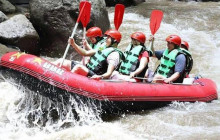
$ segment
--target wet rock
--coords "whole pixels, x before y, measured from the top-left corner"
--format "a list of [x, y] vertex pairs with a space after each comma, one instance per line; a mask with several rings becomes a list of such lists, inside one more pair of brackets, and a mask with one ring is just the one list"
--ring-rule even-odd
[[0, 11], [0, 23], [8, 19], [8, 18], [4, 13]]
[[144, 0], [133, 0], [133, 4], [136, 5], [140, 4], [141, 3], [146, 1]]
[[34, 54], [37, 54], [38, 50], [37, 45], [39, 41], [39, 37], [36, 31], [30, 21], [23, 15], [19, 14], [19, 15], [14, 16], [6, 21], [1, 23], [0, 24], [0, 42], [4, 44], [17, 46], [21, 51], [23, 51]]
[[29, 3], [30, 0], [8, 0], [13, 4], [25, 4]]
[[28, 16], [30, 12], [29, 5], [30, 4], [18, 4], [20, 5], [16, 5], [17, 12], [26, 16], [27, 17], [28, 17], [27, 14]]
[[16, 9], [14, 5], [12, 5], [9, 1], [5, 0], [0, 0], [0, 11], [4, 12], [5, 13], [14, 13]]
[[193, 1], [198, 2], [219, 2], [220, 0], [177, 0], [180, 1], [189, 2]]
[[143, 2], [145, 2], [145, 0], [105, 0], [106, 4], [106, 6], [115, 6], [117, 4], [122, 4], [126, 6], [137, 5]]
[[1, 57], [1, 56], [5, 54], [6, 53], [16, 51], [20, 51], [18, 49], [10, 48], [0, 43], [0, 59]]
[[[67, 41], [72, 32], [72, 30], [75, 25], [79, 12], [78, 6], [80, 1], [76, 0], [55, 0], [51, 1], [45, 0], [30, 0], [30, 18], [35, 28], [41, 37], [40, 46], [41, 46], [42, 54], [45, 55], [54, 57], [62, 56], [64, 52], [67, 45]], [[93, 0], [92, 3], [91, 17], [90, 22], [87, 27], [88, 28], [93, 26], [97, 26], [101, 27], [105, 32], [110, 26], [107, 10], [106, 9], [104, 0]], [[78, 27], [75, 38], [77, 42], [81, 41], [82, 33], [82, 26], [81, 23]], [[68, 52], [73, 52], [72, 47], [71, 50]], [[72, 55], [76, 55], [75, 51]]]

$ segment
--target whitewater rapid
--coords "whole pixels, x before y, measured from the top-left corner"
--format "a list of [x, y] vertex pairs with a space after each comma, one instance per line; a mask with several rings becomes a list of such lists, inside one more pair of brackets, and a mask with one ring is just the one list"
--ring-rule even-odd
[[[0, 83], [0, 139], [11, 139], [15, 140], [20, 139], [43, 139], [52, 140], [56, 139], [89, 140], [97, 140], [101, 139], [110, 140], [114, 139], [123, 140], [168, 139], [220, 139], [220, 99], [207, 103], [200, 102], [192, 103], [184, 103], [174, 102], [167, 106], [162, 108], [135, 113], [125, 114], [104, 120], [100, 118], [98, 109], [93, 106], [91, 101], [91, 106], [83, 106], [83, 103], [72, 101], [72, 103], [76, 105], [76, 109], [81, 119], [76, 119], [71, 112], [71, 106], [63, 106], [62, 104], [51, 102], [50, 100], [24, 88], [20, 83], [16, 83], [13, 79], [4, 79], [1, 74]], [[151, 33], [149, 27], [149, 16], [152, 9], [160, 7], [159, 3], [164, 13], [164, 19], [159, 29], [155, 35], [155, 50], [165, 49], [166, 45], [165, 38], [171, 34], [178, 34], [185, 40], [189, 42], [191, 51], [194, 59], [194, 64], [192, 73], [199, 74], [215, 81], [217, 85], [219, 94], [220, 84], [220, 36], [219, 29], [220, 23], [219, 18], [220, 3], [200, 3], [190, 2], [185, 4], [178, 2], [163, 1], [150, 1], [138, 6], [126, 8], [123, 22], [119, 30], [123, 36], [120, 48], [124, 50], [130, 41], [130, 34], [136, 31], [142, 31], [149, 37]], [[109, 16], [112, 28], [114, 28], [113, 21], [113, 8], [109, 8]], [[60, 116], [56, 119], [50, 119], [50, 115], [54, 110], [58, 111]], [[150, 69], [155, 69], [157, 60], [151, 58], [150, 65]]]

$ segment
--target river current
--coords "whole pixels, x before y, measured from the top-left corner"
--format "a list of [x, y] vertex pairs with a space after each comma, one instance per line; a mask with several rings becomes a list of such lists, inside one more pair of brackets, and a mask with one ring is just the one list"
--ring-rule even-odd
[[[123, 114], [113, 118], [102, 120], [99, 115], [99, 110], [94, 107], [92, 103], [88, 106], [83, 106], [83, 102], [79, 103], [72, 99], [72, 104], [76, 105], [75, 109], [79, 116], [77, 119], [71, 112], [71, 106], [63, 106], [62, 104], [51, 102], [50, 100], [24, 88], [21, 84], [16, 82], [12, 79], [5, 79], [0, 74], [0, 133], [1, 135], [0, 140], [13, 139], [11, 140], [23, 139], [41, 139], [52, 140], [56, 139], [87, 140], [110, 140], [114, 139], [123, 140], [172, 139], [220, 139], [220, 99], [207, 103], [200, 102], [190, 103], [184, 103], [174, 102], [165, 107], [136, 113]], [[150, 34], [149, 21], [150, 14], [153, 9], [159, 9], [163, 11], [164, 17], [160, 27], [155, 36], [155, 41], [154, 46], [155, 50], [165, 49], [166, 45], [165, 38], [171, 34], [178, 34], [181, 38], [189, 43], [194, 60], [194, 64], [192, 73], [199, 74], [204, 77], [212, 79], [217, 85], [219, 95], [220, 83], [220, 6], [220, 2], [208, 2], [204, 3], [196, 2], [175, 2], [163, 0], [151, 0], [136, 6], [126, 8], [123, 22], [119, 30], [123, 36], [120, 47], [124, 50], [130, 41], [130, 34], [136, 31], [141, 31], [145, 33], [149, 39]], [[108, 8], [112, 28], [114, 28], [113, 22], [114, 14], [114, 8]], [[155, 69], [158, 60], [151, 58], [150, 65], [150, 69]], [[54, 110], [59, 113], [58, 117], [51, 119]]]

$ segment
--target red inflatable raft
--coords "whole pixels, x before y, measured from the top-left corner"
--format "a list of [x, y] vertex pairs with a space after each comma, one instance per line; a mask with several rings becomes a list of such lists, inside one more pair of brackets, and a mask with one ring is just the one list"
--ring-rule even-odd
[[[142, 83], [120, 82], [98, 81], [79, 75], [70, 72], [60, 68], [57, 66], [42, 58], [32, 55], [19, 52], [11, 52], [2, 56], [1, 60], [0, 65], [4, 70], [9, 71], [11, 70], [20, 74], [24, 74], [46, 85], [46, 84], [64, 91], [69, 94], [91, 99], [102, 102], [122, 103], [130, 103], [130, 105], [136, 104], [140, 107], [143, 103], [150, 102], [162, 102], [181, 101], [192, 102], [199, 101], [208, 102], [217, 99], [217, 89], [216, 85], [212, 80], [203, 78], [194, 81], [193, 85], [175, 84], [156, 84]], [[37, 89], [41, 87], [31, 82], [35, 80], [28, 80], [23, 77], [23, 81], [26, 81], [27, 86], [32, 86]], [[45, 96], [51, 96], [52, 93], [46, 91], [46, 87], [43, 91]], [[124, 109], [130, 108], [128, 106]]]

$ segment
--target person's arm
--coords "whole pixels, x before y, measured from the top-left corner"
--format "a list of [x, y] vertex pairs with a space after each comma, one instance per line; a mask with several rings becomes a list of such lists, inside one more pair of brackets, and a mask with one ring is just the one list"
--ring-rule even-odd
[[95, 75], [90, 78], [97, 79], [106, 79], [110, 78], [110, 77], [115, 69], [119, 65], [120, 61], [120, 56], [118, 52], [116, 51], [108, 55], [107, 60], [108, 65], [107, 72], [101, 75]]
[[154, 38], [155, 37], [151, 36], [149, 42], [150, 40], [150, 49], [152, 53], [152, 57], [156, 57], [155, 53], [154, 44]]
[[174, 74], [172, 75], [171, 76], [171, 77], [165, 79], [164, 82], [167, 83], [173, 82], [179, 78], [184, 71], [186, 64], [186, 57], [182, 54], [181, 54], [177, 56], [175, 62]]
[[170, 75], [172, 76], [163, 80], [165, 81], [163, 82], [168, 83], [172, 82], [176, 80], [180, 77], [180, 73], [179, 72], [176, 72], [172, 75]]
[[86, 50], [92, 50], [92, 48], [89, 43], [88, 43], [86, 39], [83, 40], [83, 45], [85, 46]]
[[164, 51], [165, 50], [158, 50], [160, 51], [155, 51], [155, 57], [160, 60], [163, 55]]
[[107, 72], [101, 75], [95, 75], [90, 78], [94, 79], [98, 79], [96, 80], [103, 79], [109, 79], [113, 72], [115, 68], [116, 67], [112, 64], [109, 64], [107, 70]]
[[137, 75], [141, 73], [144, 69], [148, 63], [149, 59], [149, 56], [147, 52], [144, 52], [142, 57], [141, 58], [139, 67], [133, 72], [130, 73], [130, 78], [132, 78]]
[[69, 43], [80, 55], [85, 56], [91, 56], [95, 54], [96, 52], [96, 51], [92, 49], [93, 50], [88, 50], [88, 51], [78, 46], [75, 42], [73, 38], [70, 38], [69, 41]]
[[115, 68], [116, 67], [112, 64], [109, 64], [108, 67], [107, 72], [102, 75], [103, 79], [109, 79], [113, 72]]

